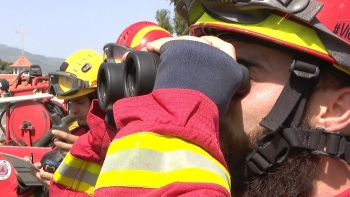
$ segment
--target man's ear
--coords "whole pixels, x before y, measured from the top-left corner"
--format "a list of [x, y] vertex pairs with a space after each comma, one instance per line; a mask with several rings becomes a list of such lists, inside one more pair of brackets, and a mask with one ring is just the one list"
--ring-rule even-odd
[[330, 95], [327, 95], [322, 103], [324, 104], [323, 109], [324, 110], [320, 110], [319, 118], [318, 122], [327, 130], [332, 131], [341, 131], [350, 133], [350, 87], [345, 87], [335, 91], [331, 92]]

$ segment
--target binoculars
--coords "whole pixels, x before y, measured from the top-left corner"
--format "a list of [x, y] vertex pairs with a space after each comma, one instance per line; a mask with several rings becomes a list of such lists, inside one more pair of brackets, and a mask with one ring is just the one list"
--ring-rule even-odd
[[[121, 45], [111, 43], [104, 46], [105, 62], [101, 64], [98, 72], [97, 83], [97, 96], [100, 107], [104, 109], [111, 109], [114, 102], [122, 98], [147, 94], [151, 92], [153, 88], [159, 62], [159, 56], [157, 53], [140, 51], [136, 51], [122, 45]], [[129, 52], [124, 62], [122, 63], [118, 63], [126, 52]]]
[[[152, 92], [154, 85], [158, 66], [160, 61], [159, 54], [152, 52], [136, 51], [124, 46], [112, 43], [111, 43], [104, 46], [105, 62], [101, 64], [98, 72], [97, 83], [97, 95], [99, 104], [102, 109], [111, 109], [114, 102], [122, 98], [130, 97], [148, 94]], [[243, 79], [240, 87], [235, 94], [243, 95], [248, 91], [250, 83], [249, 70], [244, 66], [240, 64], [243, 71]], [[123, 63], [119, 63], [124, 53], [128, 52], [125, 60]]]

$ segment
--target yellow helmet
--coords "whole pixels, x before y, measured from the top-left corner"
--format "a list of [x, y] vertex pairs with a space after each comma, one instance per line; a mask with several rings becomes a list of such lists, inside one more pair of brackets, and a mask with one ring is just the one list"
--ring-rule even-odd
[[50, 81], [50, 93], [56, 95], [60, 99], [70, 99], [82, 96], [96, 91], [97, 83], [97, 76], [98, 70], [103, 61], [102, 55], [95, 51], [90, 49], [84, 49], [78, 51], [74, 53], [65, 60], [58, 71], [49, 73]]

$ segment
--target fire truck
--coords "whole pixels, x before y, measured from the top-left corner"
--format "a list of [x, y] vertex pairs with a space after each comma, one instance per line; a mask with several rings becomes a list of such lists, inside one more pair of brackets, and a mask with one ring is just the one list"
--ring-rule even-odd
[[[0, 77], [0, 104], [1, 108], [0, 115], [0, 153], [6, 153], [17, 156], [22, 158], [26, 156], [32, 156], [34, 162], [39, 162], [44, 154], [52, 150], [51, 146], [52, 136], [50, 130], [53, 124], [53, 116], [58, 117], [61, 119], [68, 115], [68, 104], [56, 99], [53, 94], [49, 94], [49, 77], [46, 75], [42, 75], [41, 69], [39, 65], [31, 65], [29, 68], [19, 73], [11, 80]], [[4, 196], [11, 197], [16, 195], [16, 191], [10, 191], [14, 188], [13, 184], [17, 184], [16, 176], [16, 172], [12, 164], [1, 154], [0, 155], [0, 190]]]

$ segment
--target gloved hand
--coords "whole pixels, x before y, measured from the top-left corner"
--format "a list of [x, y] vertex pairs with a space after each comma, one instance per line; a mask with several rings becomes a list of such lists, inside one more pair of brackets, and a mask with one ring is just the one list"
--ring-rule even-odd
[[[147, 50], [154, 51], [158, 50], [163, 55], [157, 71], [157, 76], [155, 81], [154, 90], [165, 88], [179, 88], [197, 90], [204, 94], [214, 102], [218, 108], [220, 117], [222, 117], [227, 111], [229, 103], [233, 95], [239, 87], [242, 81], [243, 75], [241, 66], [235, 61], [235, 52], [233, 46], [215, 37], [207, 37], [197, 38], [191, 37], [191, 39], [195, 39], [197, 41], [189, 40], [175, 40], [169, 41], [163, 44], [165, 39], [153, 42], [147, 46]], [[162, 62], [166, 62], [166, 64], [162, 64]]]

